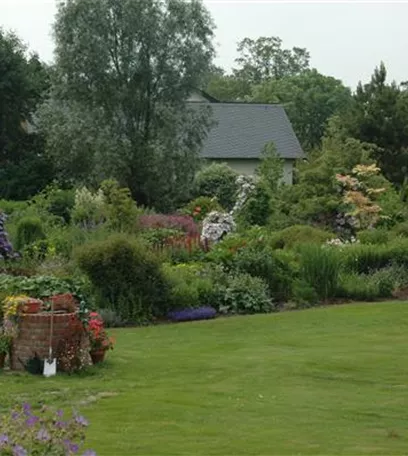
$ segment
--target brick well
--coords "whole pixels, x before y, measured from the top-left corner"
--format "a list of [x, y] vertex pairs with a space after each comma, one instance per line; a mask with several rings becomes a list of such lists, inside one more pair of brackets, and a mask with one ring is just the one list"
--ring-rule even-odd
[[[18, 337], [13, 340], [11, 352], [10, 367], [14, 370], [24, 370], [24, 363], [37, 354], [42, 359], [47, 358], [49, 353], [49, 342], [51, 317], [50, 313], [43, 312], [36, 314], [22, 314], [19, 321], [19, 332]], [[76, 313], [54, 313], [54, 324], [52, 344], [54, 356], [61, 342], [78, 338], [78, 329], [81, 325]]]

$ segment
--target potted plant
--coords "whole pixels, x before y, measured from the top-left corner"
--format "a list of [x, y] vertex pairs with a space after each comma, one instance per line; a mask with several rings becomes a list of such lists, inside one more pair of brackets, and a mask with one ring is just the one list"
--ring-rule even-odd
[[89, 317], [88, 326], [87, 326], [90, 342], [90, 354], [94, 365], [103, 361], [107, 350], [113, 349], [114, 343], [113, 339], [109, 337], [105, 329], [102, 317], [96, 312], [91, 312]]
[[74, 297], [72, 293], [66, 293], [62, 294], [54, 295], [48, 298], [48, 301], [53, 304], [54, 311], [64, 311], [68, 312], [73, 313], [77, 311], [79, 306], [78, 300]]
[[1, 328], [0, 335], [0, 369], [3, 369], [4, 367], [6, 357], [10, 350], [12, 339], [12, 337], [5, 332], [4, 328]]
[[25, 302], [22, 303], [21, 312], [27, 314], [33, 314], [38, 313], [41, 309], [43, 305], [43, 303], [41, 300], [32, 298], [28, 298]]

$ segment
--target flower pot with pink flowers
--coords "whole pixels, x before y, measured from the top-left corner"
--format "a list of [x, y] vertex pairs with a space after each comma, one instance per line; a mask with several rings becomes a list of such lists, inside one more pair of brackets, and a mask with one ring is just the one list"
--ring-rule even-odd
[[109, 336], [104, 327], [104, 323], [102, 317], [96, 312], [90, 312], [87, 328], [89, 336], [91, 349], [90, 348], [90, 353], [92, 360], [93, 364], [97, 364], [104, 361], [105, 355], [108, 350], [113, 350], [114, 344], [113, 338]]

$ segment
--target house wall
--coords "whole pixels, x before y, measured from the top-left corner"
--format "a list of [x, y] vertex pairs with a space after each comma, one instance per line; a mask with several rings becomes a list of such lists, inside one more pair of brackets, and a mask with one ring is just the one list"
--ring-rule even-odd
[[[249, 175], [254, 175], [255, 171], [259, 164], [259, 160], [255, 159], [211, 159], [210, 162], [226, 163], [233, 169], [240, 174]], [[286, 159], [284, 161], [284, 169], [283, 182], [288, 185], [292, 185], [293, 181], [293, 172], [294, 160]]]
[[194, 92], [191, 93], [187, 101], [190, 102], [208, 102], [208, 100], [203, 96], [199, 93], [194, 91]]

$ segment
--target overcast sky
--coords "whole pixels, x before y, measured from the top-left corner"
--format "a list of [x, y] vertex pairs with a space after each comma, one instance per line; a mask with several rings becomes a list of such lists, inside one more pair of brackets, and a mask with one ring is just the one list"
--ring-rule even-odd
[[[230, 68], [236, 56], [236, 43], [244, 37], [277, 36], [283, 39], [285, 47], [299, 46], [307, 48], [311, 55], [311, 64], [321, 72], [341, 79], [348, 85], [354, 87], [359, 80], [367, 81], [376, 65], [382, 60], [385, 62], [390, 78], [398, 82], [408, 80], [408, 29], [407, 25], [408, 13], [408, 2], [370, 2], [365, 1], [339, 2], [329, 1], [325, 2], [287, 1], [283, 2], [260, 0], [205, 0], [216, 24], [217, 63], [225, 68]], [[0, 0], [0, 26], [6, 29], [13, 29], [35, 51], [46, 61], [52, 61], [53, 45], [51, 34], [51, 27], [55, 12], [55, 0]]]

